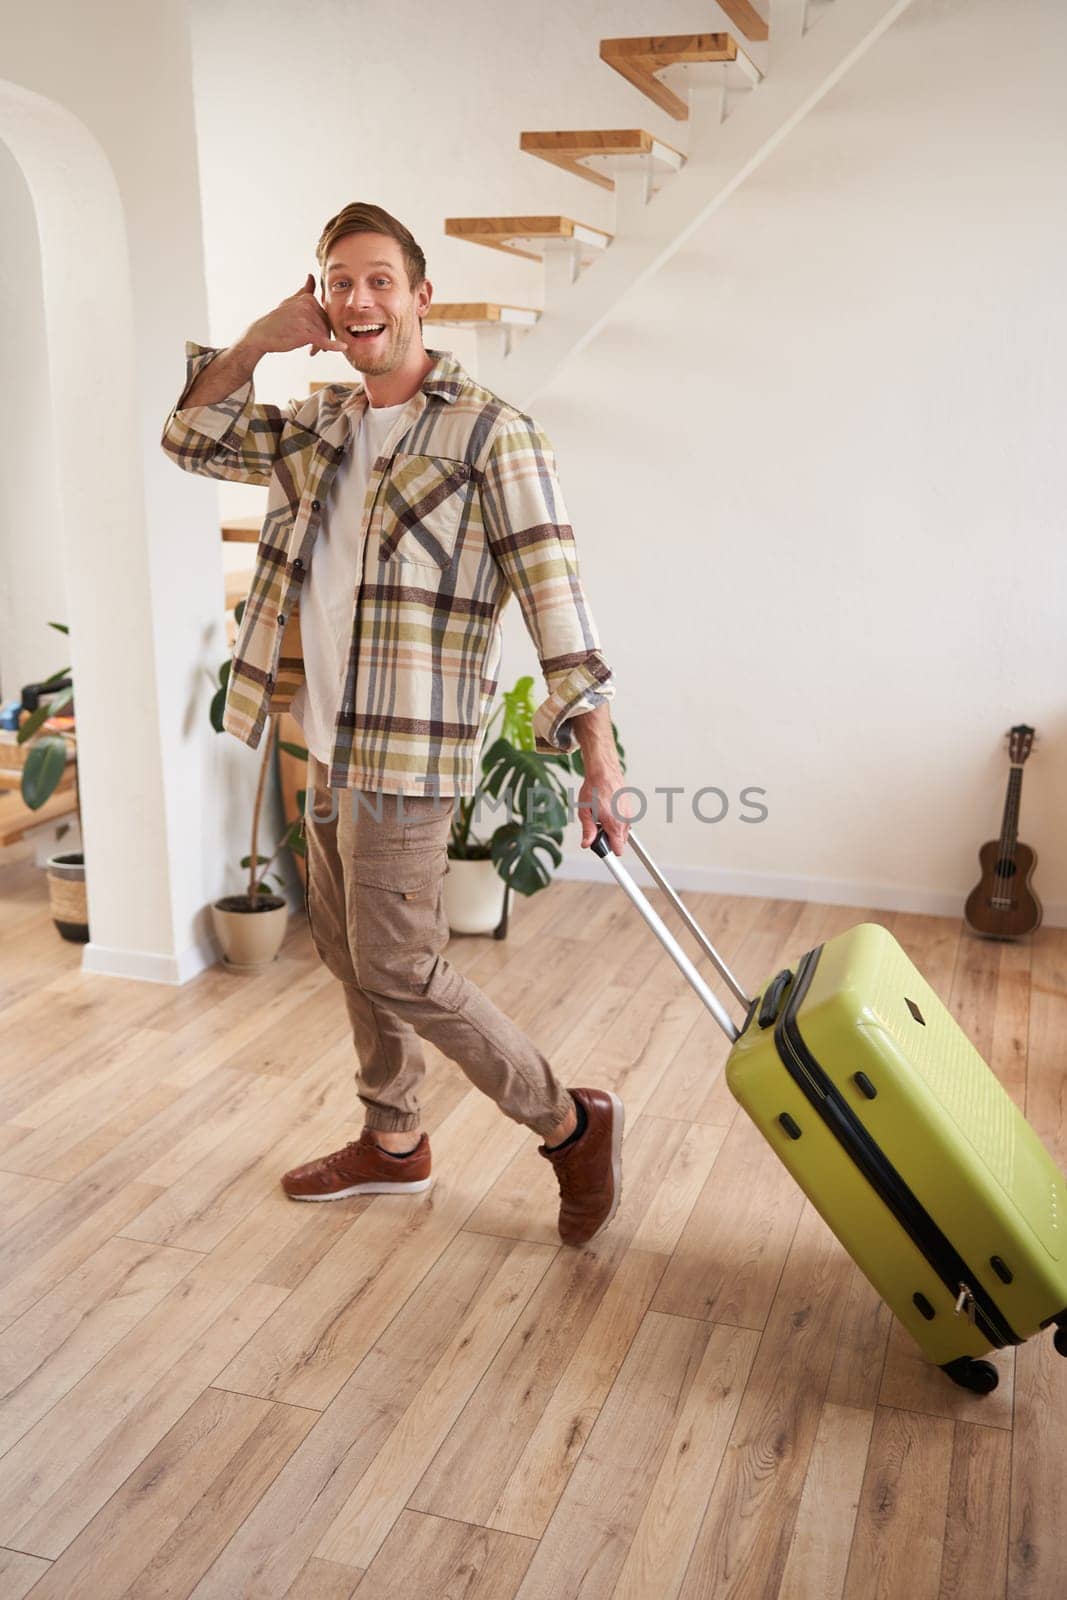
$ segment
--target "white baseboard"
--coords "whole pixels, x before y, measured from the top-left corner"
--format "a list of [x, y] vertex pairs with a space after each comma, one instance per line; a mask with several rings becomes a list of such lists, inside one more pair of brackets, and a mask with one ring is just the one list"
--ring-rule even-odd
[[102, 975], [177, 986], [185, 983], [221, 959], [218, 950], [209, 942], [192, 945], [176, 956], [104, 947], [90, 941], [83, 948], [82, 971]]
[[[803, 901], [886, 911], [904, 911], [962, 919], [964, 902], [972, 884], [958, 892], [929, 890], [920, 887], [779, 875], [712, 867], [672, 866], [655, 862], [671, 887], [705, 893]], [[608, 866], [588, 848], [566, 855], [555, 875], [564, 879], [614, 883]], [[651, 876], [633, 853], [624, 852], [623, 862], [634, 881], [645, 889], [655, 887]], [[1043, 904], [1043, 924], [1052, 927], [1067, 927], [1067, 904]]]

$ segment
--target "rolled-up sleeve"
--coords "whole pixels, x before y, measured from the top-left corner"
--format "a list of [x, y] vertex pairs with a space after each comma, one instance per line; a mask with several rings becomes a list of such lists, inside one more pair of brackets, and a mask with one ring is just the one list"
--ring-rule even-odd
[[277, 457], [284, 423], [301, 402], [291, 401], [287, 412], [278, 407], [256, 403], [251, 379], [220, 400], [209, 405], [183, 406], [183, 400], [202, 370], [221, 352], [217, 348], [186, 341], [186, 382], [177, 402], [165, 421], [161, 440], [162, 450], [184, 470], [210, 477], [268, 486]]
[[481, 488], [483, 517], [490, 548], [521, 608], [549, 693], [533, 716], [535, 747], [541, 754], [572, 750], [576, 741], [571, 721], [614, 697], [615, 677], [601, 652], [597, 628], [580, 580], [576, 545], [559, 486], [554, 454], [548, 439], [529, 417], [521, 416], [503, 423], [493, 438], [482, 469]]

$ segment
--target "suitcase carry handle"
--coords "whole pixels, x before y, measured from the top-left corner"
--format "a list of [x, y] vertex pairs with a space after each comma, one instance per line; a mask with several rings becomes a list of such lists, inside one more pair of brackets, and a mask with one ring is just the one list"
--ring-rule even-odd
[[[601, 825], [590, 847], [605, 862], [615, 878], [688, 980], [729, 1040], [735, 1041], [741, 1032], [683, 950], [612, 849], [605, 831]], [[672, 904], [739, 1001], [750, 1011], [752, 1002], [690, 913], [641, 845], [631, 829], [628, 835], [628, 843]]]
[[781, 1008], [782, 997], [793, 980], [793, 972], [788, 968], [780, 971], [766, 989], [760, 1007], [758, 1017], [758, 1026], [762, 1031], [776, 1024]]

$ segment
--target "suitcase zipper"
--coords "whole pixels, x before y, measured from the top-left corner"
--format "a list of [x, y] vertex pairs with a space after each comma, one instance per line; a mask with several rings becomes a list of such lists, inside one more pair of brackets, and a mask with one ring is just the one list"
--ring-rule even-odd
[[989, 1295], [860, 1122], [804, 1044], [796, 1020], [796, 1012], [809, 986], [823, 946], [819, 946], [802, 957], [788, 1002], [775, 1027], [775, 1041], [780, 1058], [793, 1079], [903, 1227], [954, 1299], [956, 1314], [964, 1313], [995, 1349], [1021, 1342]]
[[954, 1308], [954, 1315], [966, 1314], [968, 1320], [972, 1326], [976, 1325], [976, 1306], [974, 1294], [966, 1283], [960, 1283], [959, 1291]]

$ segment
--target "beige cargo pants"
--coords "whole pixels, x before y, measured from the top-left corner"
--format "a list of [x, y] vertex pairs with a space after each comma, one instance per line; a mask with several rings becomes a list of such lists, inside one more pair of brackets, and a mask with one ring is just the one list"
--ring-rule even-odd
[[410, 1131], [419, 1127], [419, 1087], [425, 1071], [422, 1037], [459, 1065], [474, 1085], [495, 1100], [504, 1114], [546, 1138], [573, 1110], [573, 1101], [533, 1042], [473, 984], [442, 956], [449, 933], [443, 890], [454, 798], [329, 789], [326, 766], [309, 755], [306, 809], [307, 874], [305, 900], [313, 943], [322, 961], [343, 985], [357, 1057], [356, 1087], [367, 1127], [382, 1131]]

